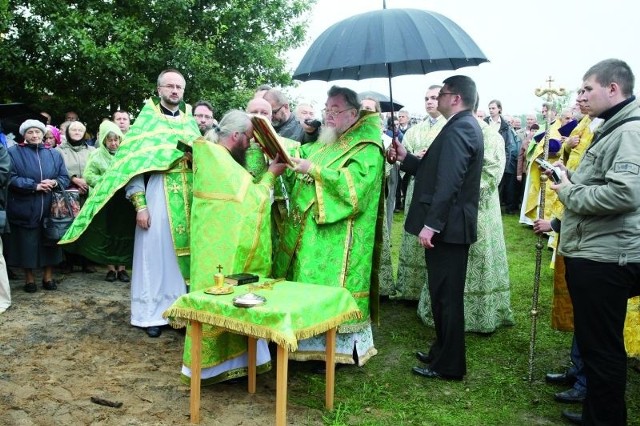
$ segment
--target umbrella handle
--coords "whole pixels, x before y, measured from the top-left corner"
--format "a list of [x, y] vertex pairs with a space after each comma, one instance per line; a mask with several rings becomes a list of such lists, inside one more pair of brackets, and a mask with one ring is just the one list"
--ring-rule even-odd
[[393, 153], [389, 150], [386, 156], [388, 163], [393, 164], [395, 164], [396, 160], [396, 156], [395, 154], [397, 147], [397, 142], [395, 136], [392, 141]]

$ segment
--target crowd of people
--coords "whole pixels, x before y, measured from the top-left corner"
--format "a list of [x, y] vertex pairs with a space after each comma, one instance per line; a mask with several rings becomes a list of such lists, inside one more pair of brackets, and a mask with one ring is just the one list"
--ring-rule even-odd
[[[283, 90], [261, 85], [243, 110], [231, 110], [216, 120], [213, 104], [202, 99], [191, 106], [184, 101], [185, 77], [176, 69], [164, 69], [157, 78], [157, 96], [147, 99], [132, 125], [130, 113], [120, 110], [102, 122], [94, 139], [72, 110], [58, 128], [50, 124], [50, 117], [26, 120], [20, 127], [21, 143], [0, 146], [0, 229], [4, 231], [0, 261], [0, 313], [11, 305], [7, 270], [24, 268], [25, 292], [38, 291], [34, 270], [42, 268], [42, 289], [57, 290], [53, 267], [91, 272], [95, 264], [107, 266], [105, 281], [131, 283], [131, 324], [157, 339], [168, 322], [162, 315], [180, 295], [210, 287], [215, 268], [348, 289], [361, 311], [361, 318], [339, 326], [336, 344], [336, 363], [363, 365], [377, 353], [372, 326], [379, 312], [379, 296], [416, 302], [421, 321], [435, 328], [435, 341], [416, 352], [413, 373], [429, 379], [462, 380], [466, 373], [465, 331], [491, 335], [498, 327], [514, 325], [502, 216], [514, 214], [537, 233], [551, 234], [557, 290], [554, 310], [563, 311], [554, 327], [574, 331], [571, 372], [546, 375], [550, 382], [572, 383], [573, 388], [555, 395], [560, 402], [582, 402], [583, 413], [562, 412], [567, 419], [586, 424], [626, 424], [625, 392], [627, 352], [624, 333], [628, 299], [640, 293], [637, 223], [640, 201], [640, 150], [640, 107], [633, 94], [635, 76], [623, 60], [600, 61], [585, 73], [575, 107], [562, 111], [558, 119], [554, 103], [544, 103], [541, 123], [535, 113], [527, 114], [524, 128], [520, 117], [506, 115], [498, 99], [488, 101], [488, 116], [478, 109], [480, 100], [474, 80], [458, 74], [428, 87], [424, 96], [426, 119], [414, 123], [407, 110], [385, 119], [377, 100], [334, 85], [328, 92], [320, 121], [310, 103], [293, 104]], [[201, 381], [207, 385], [247, 375], [246, 339], [212, 330], [204, 333]], [[47, 240], [42, 232], [54, 191], [72, 192], [81, 208], [60, 244]], [[294, 165], [287, 166], [280, 157], [268, 159], [254, 139], [253, 115], [268, 118]], [[324, 335], [302, 340], [291, 359], [325, 361]], [[393, 213], [405, 216], [397, 272], [393, 273], [390, 246]], [[552, 184], [533, 160], [543, 156], [560, 169], [562, 180]], [[258, 342], [258, 373], [270, 370], [271, 360], [266, 341]], [[187, 383], [191, 380], [190, 335], [186, 336], [182, 376]], [[640, 333], [635, 323], [627, 333]]]

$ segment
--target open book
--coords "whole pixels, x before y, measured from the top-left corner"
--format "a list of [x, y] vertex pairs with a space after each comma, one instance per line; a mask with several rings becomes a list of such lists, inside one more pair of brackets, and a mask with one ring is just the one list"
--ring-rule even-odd
[[277, 154], [279, 154], [281, 161], [293, 167], [295, 166], [291, 160], [291, 158], [286, 149], [281, 142], [270, 121], [270, 120], [260, 115], [252, 115], [251, 119], [253, 126], [253, 131], [255, 139], [262, 147], [265, 153], [270, 159], [274, 159]]

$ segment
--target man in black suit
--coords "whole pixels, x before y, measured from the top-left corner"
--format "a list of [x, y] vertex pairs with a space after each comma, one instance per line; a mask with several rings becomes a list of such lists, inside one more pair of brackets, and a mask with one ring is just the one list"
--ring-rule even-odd
[[429, 365], [425, 367], [413, 367], [413, 373], [429, 378], [460, 379], [466, 374], [463, 297], [469, 247], [477, 239], [477, 218], [480, 181], [483, 156], [483, 136], [477, 120], [472, 113], [477, 94], [474, 81], [466, 76], [458, 75], [447, 78], [438, 96], [438, 109], [448, 121], [434, 141], [424, 157], [420, 159], [409, 153], [400, 143], [390, 149], [389, 156], [402, 162], [401, 169], [415, 176], [414, 194], [405, 223], [405, 231], [417, 236], [425, 251], [428, 281], [436, 333], [436, 339], [428, 352], [417, 352], [418, 359]]

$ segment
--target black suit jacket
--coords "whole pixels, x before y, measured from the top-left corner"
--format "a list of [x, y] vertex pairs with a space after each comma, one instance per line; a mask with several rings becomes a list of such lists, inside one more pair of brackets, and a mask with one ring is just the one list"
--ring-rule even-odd
[[408, 153], [400, 169], [416, 176], [412, 201], [405, 222], [405, 231], [417, 236], [425, 225], [440, 232], [434, 236], [433, 242], [441, 241], [458, 244], [471, 244], [477, 240], [477, 220], [479, 193], [484, 147], [482, 132], [477, 120], [470, 111], [462, 111], [451, 117], [429, 148], [422, 160]]

